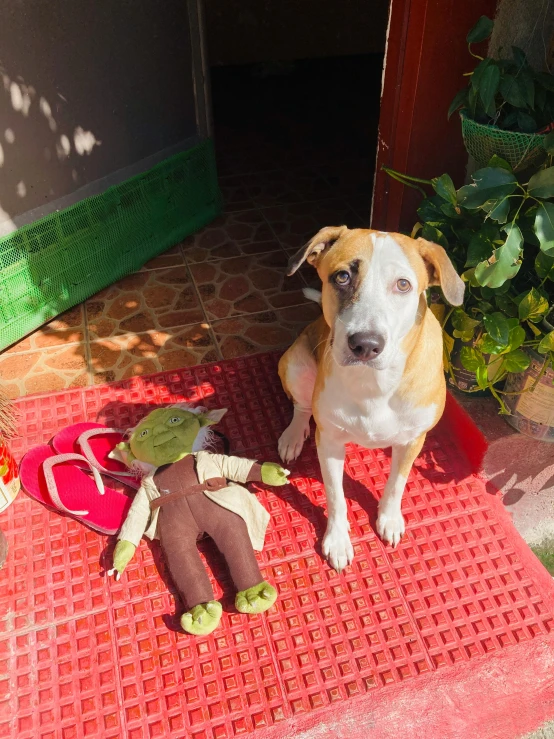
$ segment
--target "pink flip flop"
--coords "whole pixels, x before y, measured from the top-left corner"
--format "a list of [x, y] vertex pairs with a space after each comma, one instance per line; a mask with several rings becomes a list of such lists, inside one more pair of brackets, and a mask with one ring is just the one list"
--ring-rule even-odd
[[[49, 445], [40, 445], [30, 450], [23, 458], [20, 465], [20, 475], [21, 483], [27, 494], [46, 506], [67, 514], [86, 524], [97, 531], [109, 535], [117, 533], [124, 521], [133, 499], [105, 486], [99, 472], [81, 455], [71, 453], [56, 455]], [[91, 468], [92, 478], [83, 471], [83, 467]]]
[[140, 487], [141, 481], [134, 473], [130, 472], [124, 463], [109, 458], [109, 454], [113, 451], [116, 445], [123, 440], [124, 435], [122, 431], [106, 427], [101, 424], [84, 422], [69, 426], [56, 434], [52, 440], [52, 445], [58, 454], [66, 454], [70, 453], [82, 455], [88, 462], [87, 467], [92, 466], [102, 473], [120, 481], [129, 486], [136, 489]]

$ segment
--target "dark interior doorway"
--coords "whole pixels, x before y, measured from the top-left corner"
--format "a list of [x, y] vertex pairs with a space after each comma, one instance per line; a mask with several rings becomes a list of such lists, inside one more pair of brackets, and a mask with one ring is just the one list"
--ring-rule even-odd
[[[296, 3], [242, 2], [232, 16], [229, 5], [210, 0], [206, 3], [208, 56], [211, 63], [212, 108], [218, 172], [227, 212], [249, 207], [259, 209], [287, 250], [298, 247], [322, 226], [346, 223], [350, 227], [369, 226], [388, 7], [388, 0], [377, 0], [370, 8], [359, 0], [330, 1], [321, 12]], [[222, 33], [226, 22], [228, 34]]]
[[287, 62], [212, 68], [213, 113], [218, 169], [229, 205], [233, 205], [233, 192], [240, 181], [257, 206], [264, 208], [326, 200], [335, 202], [328, 215], [336, 215], [341, 200], [346, 214], [348, 207], [367, 225], [369, 217], [377, 132], [382, 62], [382, 54], [361, 55], [302, 60]]

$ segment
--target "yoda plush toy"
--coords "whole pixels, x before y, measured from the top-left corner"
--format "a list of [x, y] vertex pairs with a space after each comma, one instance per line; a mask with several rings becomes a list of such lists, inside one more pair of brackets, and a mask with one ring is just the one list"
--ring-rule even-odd
[[142, 536], [159, 539], [173, 581], [188, 610], [181, 617], [181, 627], [190, 634], [203, 635], [213, 632], [220, 620], [223, 606], [214, 599], [213, 590], [196, 546], [197, 540], [204, 534], [209, 534], [225, 558], [238, 593], [235, 602], [237, 610], [244, 613], [261, 613], [272, 606], [277, 596], [275, 588], [263, 580], [254, 552], [262, 550], [269, 514], [252, 493], [236, 483], [259, 481], [272, 486], [286, 485], [289, 472], [275, 463], [256, 464], [253, 460], [205, 452], [210, 436], [209, 426], [218, 422], [227, 410], [209, 410], [178, 405], [153, 411], [132, 430], [128, 442], [122, 442], [111, 456], [121, 459], [143, 475], [142, 482], [119, 533], [111, 572], [118, 579], [133, 556]]

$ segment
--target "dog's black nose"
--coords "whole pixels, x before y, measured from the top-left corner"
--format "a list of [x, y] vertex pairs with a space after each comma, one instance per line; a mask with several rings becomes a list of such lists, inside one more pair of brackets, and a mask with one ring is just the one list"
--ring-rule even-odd
[[369, 332], [356, 332], [348, 337], [348, 345], [351, 351], [356, 358], [363, 361], [371, 361], [380, 355], [384, 348], [385, 341], [383, 337], [375, 333]]

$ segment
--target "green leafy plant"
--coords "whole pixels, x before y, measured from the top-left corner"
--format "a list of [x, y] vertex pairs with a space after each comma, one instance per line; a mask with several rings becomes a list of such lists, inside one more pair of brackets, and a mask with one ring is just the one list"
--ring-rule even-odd
[[[424, 197], [418, 209], [419, 221], [411, 232], [444, 246], [466, 284], [466, 293], [463, 307], [447, 310], [442, 321], [445, 341], [445, 367], [455, 381], [451, 355], [455, 340], [463, 344], [460, 353], [461, 363], [466, 370], [475, 374], [477, 389], [489, 389], [499, 402], [501, 413], [509, 413], [504, 403], [502, 387], [507, 374], [521, 372], [528, 368], [531, 358], [525, 349], [532, 349], [544, 356], [542, 375], [551, 364], [554, 368], [554, 330], [549, 330], [544, 319], [554, 308], [554, 132], [546, 138], [547, 161], [525, 182], [520, 182], [506, 161], [494, 155], [487, 167], [474, 172], [472, 183], [456, 189], [448, 174], [429, 180], [407, 176], [384, 167], [389, 176], [421, 191]], [[420, 185], [430, 186], [435, 193], [427, 196]]]
[[512, 47], [512, 59], [500, 59], [484, 58], [472, 52], [472, 44], [481, 42], [490, 37], [493, 29], [493, 21], [483, 15], [466, 37], [470, 54], [480, 61], [476, 68], [467, 74], [469, 78], [468, 85], [457, 93], [449, 108], [448, 118], [457, 110], [463, 108], [471, 119], [479, 123], [493, 125], [505, 130], [519, 131], [525, 133], [534, 133], [543, 129], [554, 121], [554, 76], [548, 73], [535, 71], [528, 63], [525, 53], [519, 47]]

